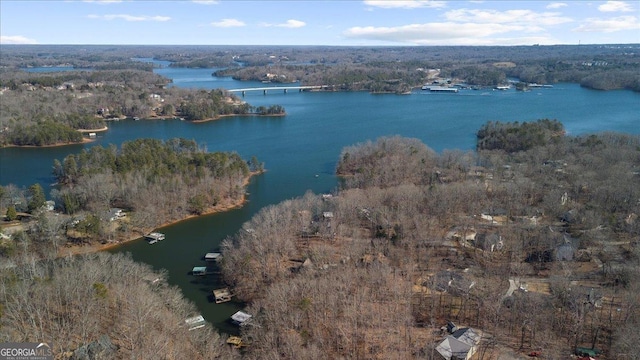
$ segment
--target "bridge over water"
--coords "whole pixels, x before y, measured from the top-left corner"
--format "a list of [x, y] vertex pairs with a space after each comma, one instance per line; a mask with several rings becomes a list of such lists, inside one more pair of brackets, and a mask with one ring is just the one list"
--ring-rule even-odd
[[289, 90], [298, 90], [301, 92], [307, 90], [312, 90], [325, 89], [329, 87], [326, 85], [312, 85], [308, 86], [284, 86], [262, 87], [247, 88], [233, 89], [226, 90], [230, 92], [240, 93], [244, 96], [246, 92], [253, 91], [262, 91], [266, 95], [268, 91], [277, 90], [282, 90], [285, 94]]

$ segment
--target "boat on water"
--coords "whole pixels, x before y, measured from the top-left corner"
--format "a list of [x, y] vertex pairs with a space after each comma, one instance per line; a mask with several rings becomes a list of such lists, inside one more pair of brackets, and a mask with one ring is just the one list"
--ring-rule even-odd
[[427, 90], [431, 92], [437, 92], [452, 93], [456, 93], [460, 90], [459, 89], [458, 87], [452, 87], [437, 85], [425, 85], [420, 89], [425, 90]]
[[165, 235], [162, 233], [157, 232], [153, 232], [146, 235], [145, 234], [145, 238], [149, 243], [150, 244], [155, 244], [156, 242], [161, 241], [165, 239]]
[[496, 86], [494, 89], [496, 90], [505, 91], [510, 89], [511, 87], [510, 85], [507, 85], [503, 86]]

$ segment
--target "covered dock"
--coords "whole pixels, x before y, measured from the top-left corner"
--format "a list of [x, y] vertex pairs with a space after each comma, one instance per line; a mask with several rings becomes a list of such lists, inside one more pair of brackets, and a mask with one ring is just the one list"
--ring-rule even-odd
[[218, 252], [211, 252], [206, 254], [205, 253], [204, 259], [209, 262], [221, 260], [222, 254]]
[[242, 311], [238, 311], [231, 316], [231, 322], [236, 325], [241, 326], [245, 326], [248, 322], [252, 317], [253, 316]]
[[198, 267], [193, 267], [192, 271], [192, 275], [198, 276], [202, 276], [207, 274], [207, 268], [203, 266], [196, 266]]
[[161, 241], [165, 239], [165, 235], [161, 233], [157, 232], [152, 232], [146, 235], [145, 234], [145, 238], [149, 243], [150, 244], [155, 244], [156, 242]]
[[223, 289], [219, 289], [213, 290], [213, 294], [215, 301], [217, 304], [231, 301], [232, 295], [229, 290], [228, 288], [221, 288]]
[[204, 327], [206, 323], [205, 320], [202, 315], [198, 315], [193, 317], [185, 319], [185, 323], [190, 331]]

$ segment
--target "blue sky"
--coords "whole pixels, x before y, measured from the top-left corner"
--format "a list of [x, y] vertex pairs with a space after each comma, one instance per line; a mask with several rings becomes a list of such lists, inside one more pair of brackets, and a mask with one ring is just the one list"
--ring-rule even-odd
[[327, 45], [350, 46], [437, 45], [496, 45], [640, 43], [640, 1], [495, 1], [371, 0], [293, 1], [241, 1], [237, 0], [201, 1], [106, 0], [66, 1], [0, 0], [0, 44], [132, 44], [149, 45], [158, 44], [181, 45]]

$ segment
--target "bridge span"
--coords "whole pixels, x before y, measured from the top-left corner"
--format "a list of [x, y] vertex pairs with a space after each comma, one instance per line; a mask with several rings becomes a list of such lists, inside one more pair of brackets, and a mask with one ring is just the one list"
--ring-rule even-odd
[[268, 91], [277, 90], [282, 90], [285, 94], [289, 90], [298, 90], [301, 92], [305, 90], [314, 90], [325, 89], [329, 87], [326, 85], [310, 85], [308, 86], [284, 86], [262, 87], [246, 88], [232, 89], [225, 90], [227, 91], [236, 93], [240, 93], [244, 96], [246, 92], [253, 91], [262, 91], [266, 95]]

